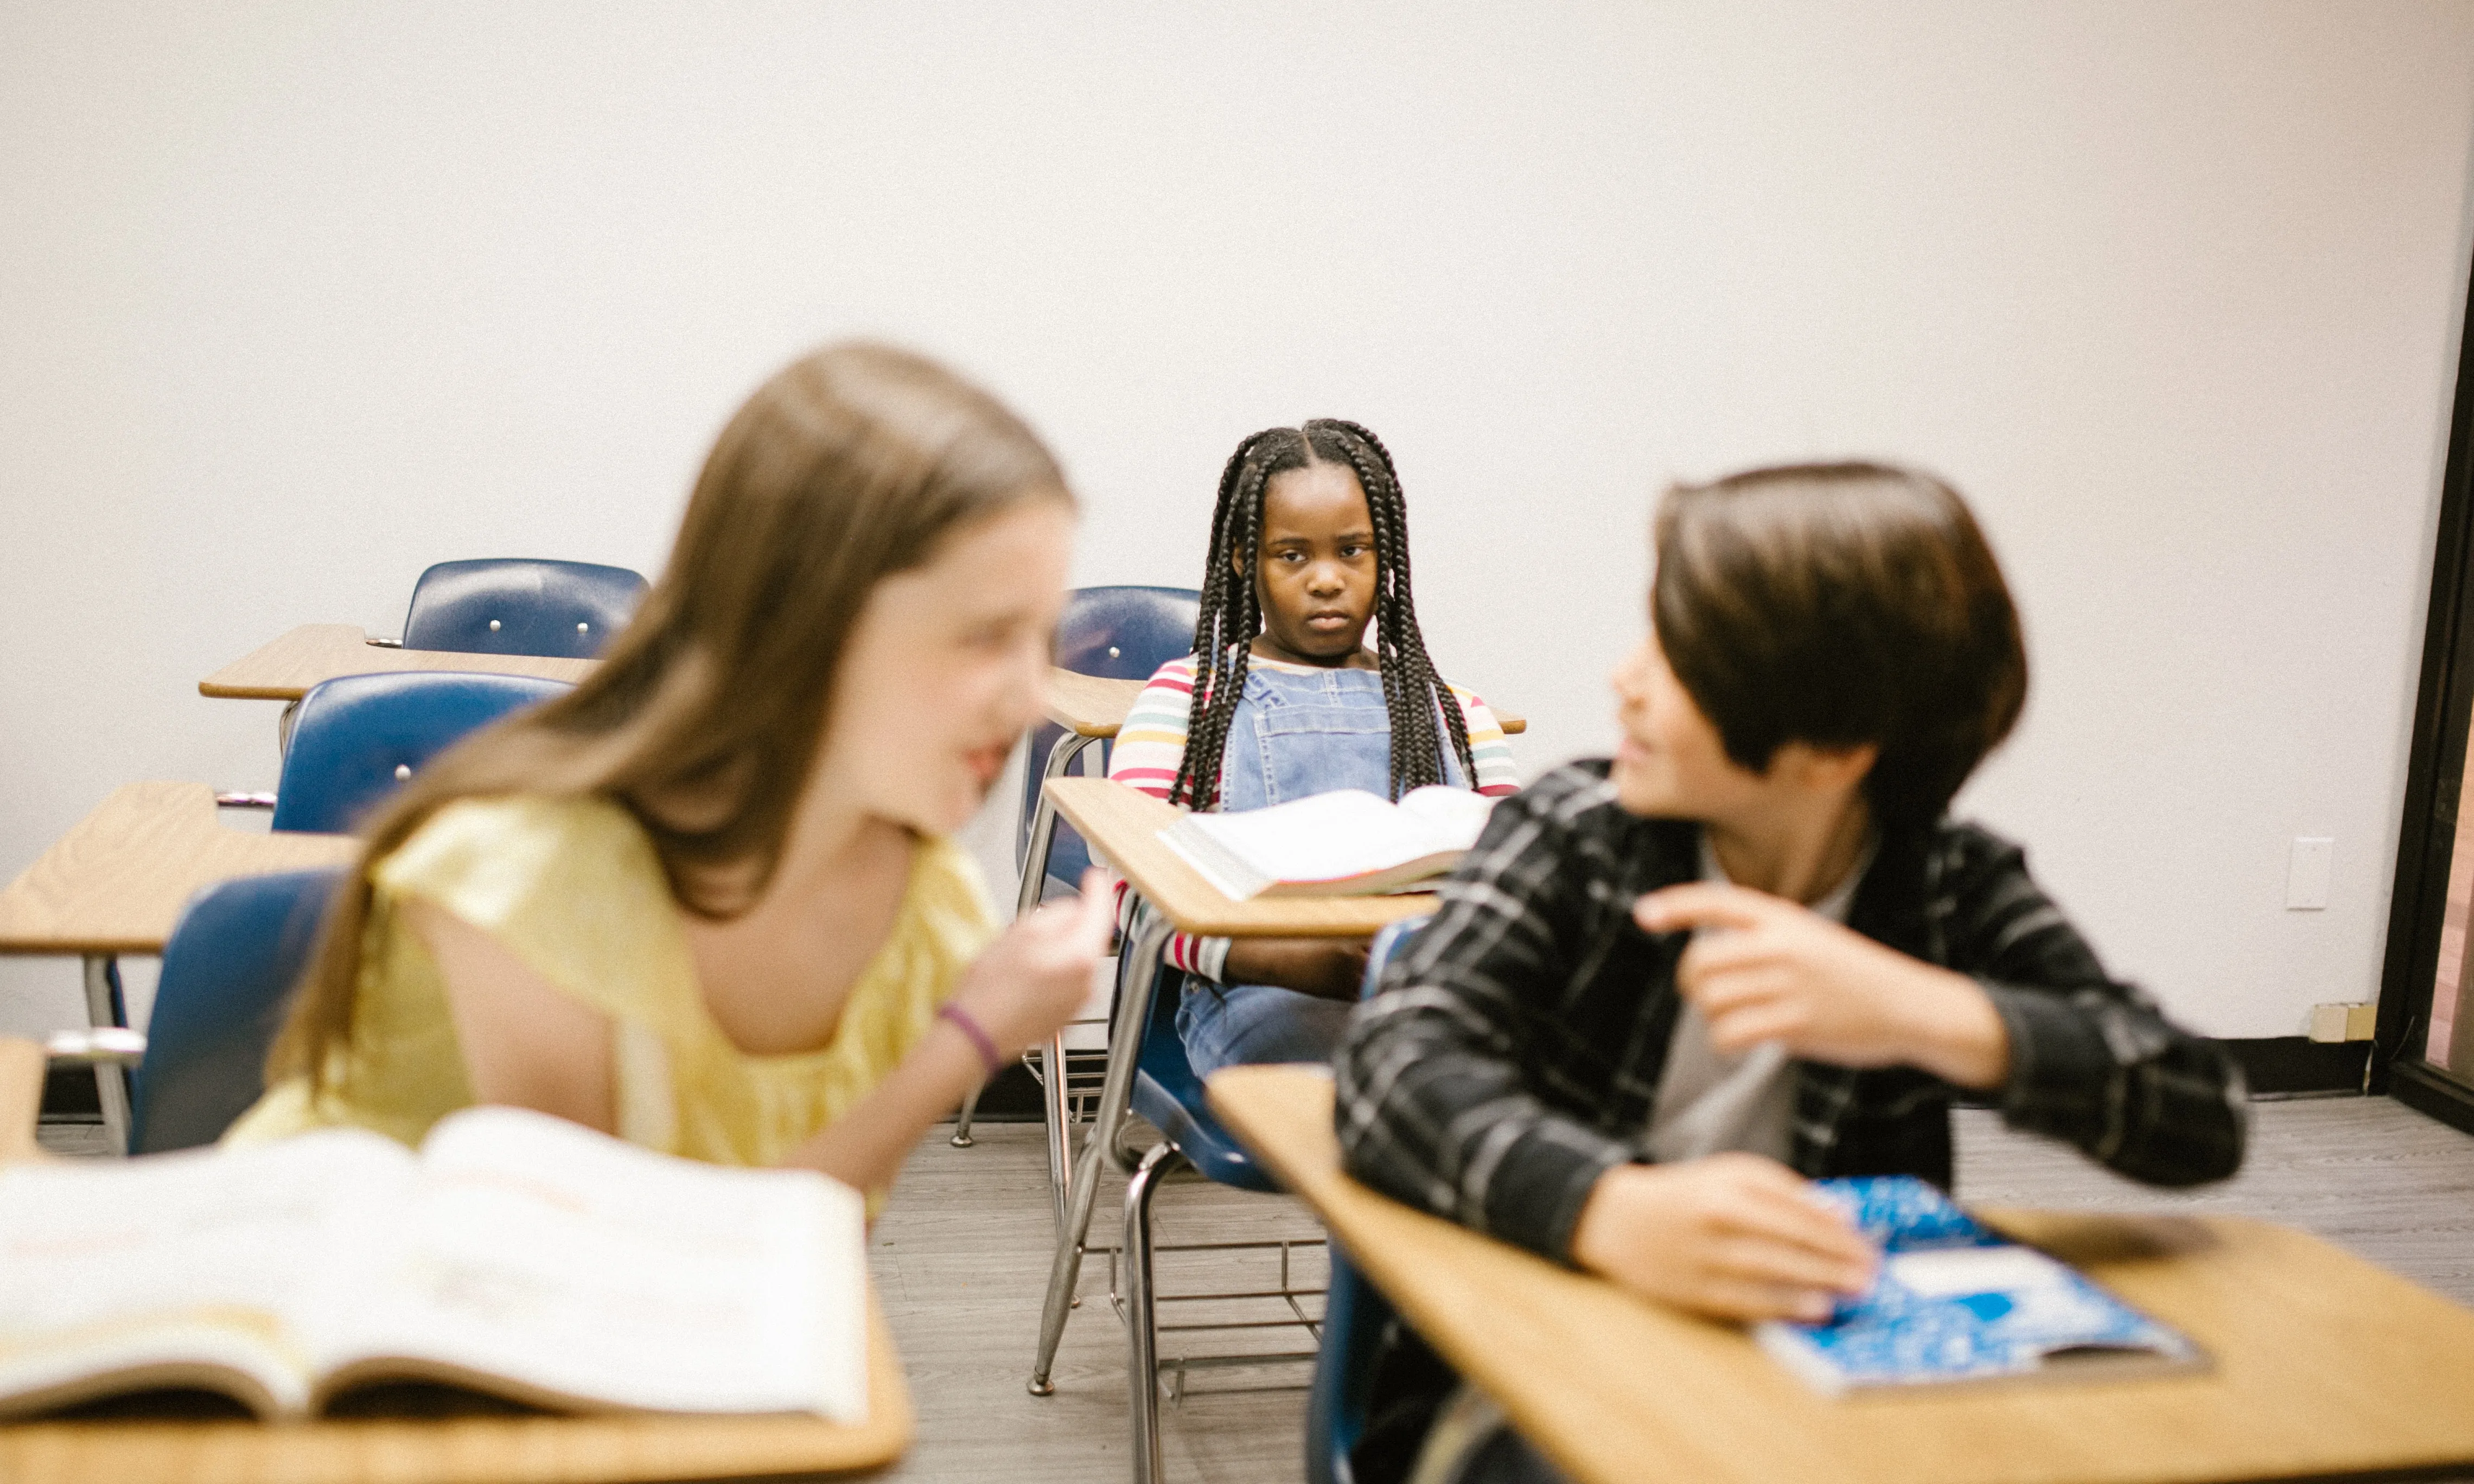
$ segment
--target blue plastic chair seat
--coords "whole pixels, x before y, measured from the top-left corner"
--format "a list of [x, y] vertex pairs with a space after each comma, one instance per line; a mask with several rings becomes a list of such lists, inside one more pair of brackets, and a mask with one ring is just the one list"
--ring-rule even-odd
[[435, 563], [416, 580], [401, 641], [406, 648], [541, 657], [592, 658], [620, 630], [649, 588], [644, 577], [631, 569], [582, 562], [531, 559], [480, 559]]
[[1176, 1026], [1176, 1014], [1184, 975], [1163, 968], [1141, 1046], [1130, 1101], [1135, 1112], [1155, 1126], [1201, 1173], [1216, 1183], [1270, 1194], [1282, 1188], [1207, 1110], [1202, 1084], [1191, 1068]]
[[343, 871], [330, 869], [235, 879], [210, 887], [190, 901], [166, 943], [145, 1054], [132, 1080], [132, 1154], [155, 1153], [211, 1144], [263, 1091], [263, 1065]]

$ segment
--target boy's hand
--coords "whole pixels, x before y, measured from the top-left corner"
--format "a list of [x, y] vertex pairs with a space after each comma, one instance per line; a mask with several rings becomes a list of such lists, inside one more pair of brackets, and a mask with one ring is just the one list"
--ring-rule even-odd
[[1912, 1065], [1963, 1088], [1985, 1089], [2000, 1086], [2008, 1073], [2008, 1031], [1984, 992], [1968, 977], [1914, 960], [1788, 900], [1732, 885], [1702, 881], [1650, 893], [1635, 903], [1634, 919], [1651, 934], [1707, 928], [1686, 948], [1677, 969], [1678, 990], [1702, 1010], [1717, 1050], [1734, 1055], [1764, 1041], [1778, 1041], [1796, 1057], [1854, 1067]]
[[1108, 950], [1114, 927], [1112, 899], [1103, 874], [1096, 868], [1085, 872], [1079, 898], [1053, 901], [1015, 921], [968, 969], [956, 999], [997, 1044], [1001, 1055], [1011, 1056], [1050, 1036], [1078, 1011], [1088, 993], [1097, 964]]
[[1269, 984], [1329, 999], [1354, 1002], [1360, 993], [1370, 939], [1263, 938], [1233, 940], [1222, 969], [1225, 982], [1235, 984]]
[[1619, 1165], [1600, 1177], [1582, 1210], [1572, 1242], [1575, 1261], [1629, 1289], [1695, 1313], [1734, 1320], [1789, 1318], [1811, 1323], [1829, 1318], [1835, 1294], [1860, 1294], [1870, 1286], [1878, 1256], [1838, 1210], [1812, 1197], [1805, 1181], [1775, 1161], [1747, 1154], [1722, 1154], [1674, 1164]]

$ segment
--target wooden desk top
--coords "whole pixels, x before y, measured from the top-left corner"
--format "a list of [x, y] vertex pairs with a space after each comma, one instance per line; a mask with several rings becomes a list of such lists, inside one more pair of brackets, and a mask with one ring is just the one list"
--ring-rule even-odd
[[[101, 1480], [182, 1480], [188, 1484], [372, 1484], [387, 1480], [439, 1484], [586, 1484], [798, 1474], [880, 1467], [901, 1456], [914, 1434], [914, 1416], [897, 1351], [871, 1281], [868, 1323], [870, 1419], [857, 1427], [789, 1416], [724, 1417], [666, 1414], [473, 1416], [434, 1420], [380, 1419], [266, 1424], [245, 1421], [43, 1421], [0, 1424], [0, 1478], [14, 1484], [85, 1484]], [[41, 1049], [30, 1041], [0, 1037], [0, 1159], [38, 1158], [31, 1137], [44, 1072]]]
[[2213, 1355], [2214, 1370], [2196, 1376], [1969, 1388], [1931, 1395], [1831, 1401], [1810, 1391], [1758, 1352], [1739, 1328], [1688, 1318], [1382, 1197], [1341, 1173], [1328, 1075], [1311, 1067], [1231, 1067], [1208, 1079], [1210, 1104], [1225, 1123], [1323, 1217], [1336, 1240], [1423, 1333], [1570, 1474], [1587, 1481], [1678, 1479], [1771, 1484], [2156, 1484], [2361, 1473], [2474, 1462], [2474, 1314], [2301, 1233], [2247, 1219], [1991, 1211], [1998, 1226], [2073, 1263], [2135, 1305], [2188, 1333]]
[[[1052, 667], [1046, 706], [1048, 720], [1083, 737], [1114, 738], [1146, 682], [1142, 681], [1104, 679]], [[1496, 719], [1508, 735], [1525, 732], [1526, 720], [1496, 709]]]
[[1114, 738], [1146, 682], [1138, 680], [1119, 680], [1087, 676], [1058, 667], [1051, 667], [1045, 707], [1048, 720], [1083, 737]]
[[141, 782], [123, 785], [0, 893], [0, 954], [158, 954], [186, 901], [206, 886], [235, 877], [346, 864], [353, 860], [359, 844], [352, 836], [235, 830], [220, 824], [211, 788], [190, 782]]
[[1057, 811], [1179, 931], [1212, 936], [1368, 937], [1395, 920], [1433, 912], [1437, 900], [1431, 894], [1232, 901], [1157, 838], [1158, 831], [1179, 819], [1180, 811], [1133, 788], [1104, 779], [1068, 777], [1051, 779], [1044, 785]]
[[542, 1415], [321, 1421], [271, 1424], [246, 1421], [39, 1422], [0, 1425], [0, 1476], [18, 1484], [90, 1484], [103, 1480], [182, 1480], [185, 1484], [367, 1484], [383, 1479], [425, 1484], [589, 1484], [793, 1475], [878, 1468], [898, 1458], [912, 1439], [915, 1420], [897, 1352], [871, 1282], [869, 1315], [869, 1422], [856, 1427], [793, 1416]]
[[589, 673], [596, 661], [586, 659], [402, 649], [367, 643], [365, 631], [352, 625], [320, 624], [298, 627], [200, 682], [200, 694], [212, 698], [296, 700], [318, 682], [347, 675], [437, 671], [516, 675], [575, 682]]

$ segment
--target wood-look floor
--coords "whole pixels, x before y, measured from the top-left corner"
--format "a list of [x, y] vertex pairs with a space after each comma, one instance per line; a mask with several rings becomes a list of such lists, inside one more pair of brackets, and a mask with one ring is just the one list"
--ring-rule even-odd
[[[1125, 1335], [1104, 1301], [1105, 1264], [1092, 1258], [1084, 1283], [1091, 1296], [1069, 1323], [1052, 1398], [1031, 1398], [1025, 1388], [1050, 1252], [1045, 1168], [1036, 1126], [981, 1126], [977, 1147], [958, 1151], [936, 1137], [917, 1150], [873, 1239], [871, 1257], [914, 1390], [920, 1420], [919, 1441], [891, 1477], [942, 1481], [1083, 1481], [1126, 1478], [1128, 1459]], [[2190, 1194], [2152, 1190], [2106, 1174], [2067, 1149], [2008, 1133], [1991, 1113], [1960, 1114], [1959, 1190], [1971, 1202], [2094, 1209], [2192, 1209], [2260, 1216], [2313, 1232], [2459, 1302], [2474, 1306], [2474, 1139], [2385, 1099], [2331, 1098], [2256, 1104], [2251, 1156], [2238, 1180]], [[1297, 1480], [1302, 1476], [1303, 1366], [1246, 1376], [1247, 1382], [1291, 1380], [1291, 1390], [1198, 1391], [1162, 1409], [1169, 1480], [1232, 1484]], [[1315, 1235], [1314, 1221], [1291, 1201], [1215, 1187], [1188, 1177], [1161, 1191], [1155, 1206], [1162, 1242]], [[1164, 1255], [1159, 1282], [1165, 1291], [1231, 1286], [1258, 1274], [1221, 1257]], [[1102, 1221], [1117, 1219], [1119, 1183], [1103, 1193]]]
[[[1125, 1334], [1107, 1304], [1105, 1258], [1087, 1262], [1084, 1304], [1069, 1322], [1051, 1398], [1026, 1392], [1053, 1231], [1039, 1128], [982, 1124], [976, 1148], [954, 1150], [940, 1132], [918, 1148], [871, 1240], [870, 1260], [905, 1361], [920, 1421], [916, 1446], [885, 1477], [953, 1484], [1078, 1484], [1127, 1477], [1129, 1449]], [[1959, 1114], [1959, 1192], [1970, 1202], [2087, 1209], [2187, 1209], [2258, 1216], [2308, 1230], [2458, 1302], [2474, 1307], [2474, 1139], [2385, 1099], [2334, 1098], [2257, 1103], [2250, 1159], [2238, 1180], [2189, 1194], [2147, 1189], [2106, 1174], [2066, 1149], [2007, 1132], [1991, 1113]], [[1267, 1484], [1302, 1477], [1303, 1365], [1205, 1376], [1163, 1412], [1168, 1478], [1181, 1484]], [[1161, 1242], [1315, 1238], [1320, 1229], [1294, 1201], [1217, 1187], [1189, 1176], [1174, 1179], [1155, 1201]], [[1163, 1255], [1159, 1286], [1170, 1293], [1268, 1285], [1272, 1259], [1258, 1254]], [[1123, 1183], [1112, 1179], [1103, 1194], [1093, 1241], [1113, 1241]], [[91, 1130], [56, 1124], [43, 1130], [46, 1146], [88, 1153]], [[1282, 1349], [1300, 1335], [1256, 1333], [1254, 1343]], [[1300, 1254], [1298, 1277], [1319, 1281], [1320, 1262]]]

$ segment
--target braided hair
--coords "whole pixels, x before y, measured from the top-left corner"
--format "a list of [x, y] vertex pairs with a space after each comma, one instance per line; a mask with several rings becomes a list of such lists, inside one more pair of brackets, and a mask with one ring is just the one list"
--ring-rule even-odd
[[1366, 497], [1375, 545], [1377, 659], [1391, 726], [1389, 787], [1394, 799], [1412, 789], [1443, 781], [1443, 748], [1447, 740], [1467, 780], [1476, 777], [1463, 709], [1432, 667], [1417, 619], [1412, 593], [1405, 506], [1393, 460], [1374, 433], [1352, 421], [1319, 418], [1298, 428], [1270, 428], [1245, 440], [1227, 461], [1221, 478], [1194, 644], [1196, 661], [1186, 748], [1169, 794], [1170, 803], [1216, 808], [1227, 732], [1248, 676], [1252, 643], [1263, 628], [1257, 572], [1266, 491], [1273, 476], [1320, 463], [1342, 464], [1352, 470]]

